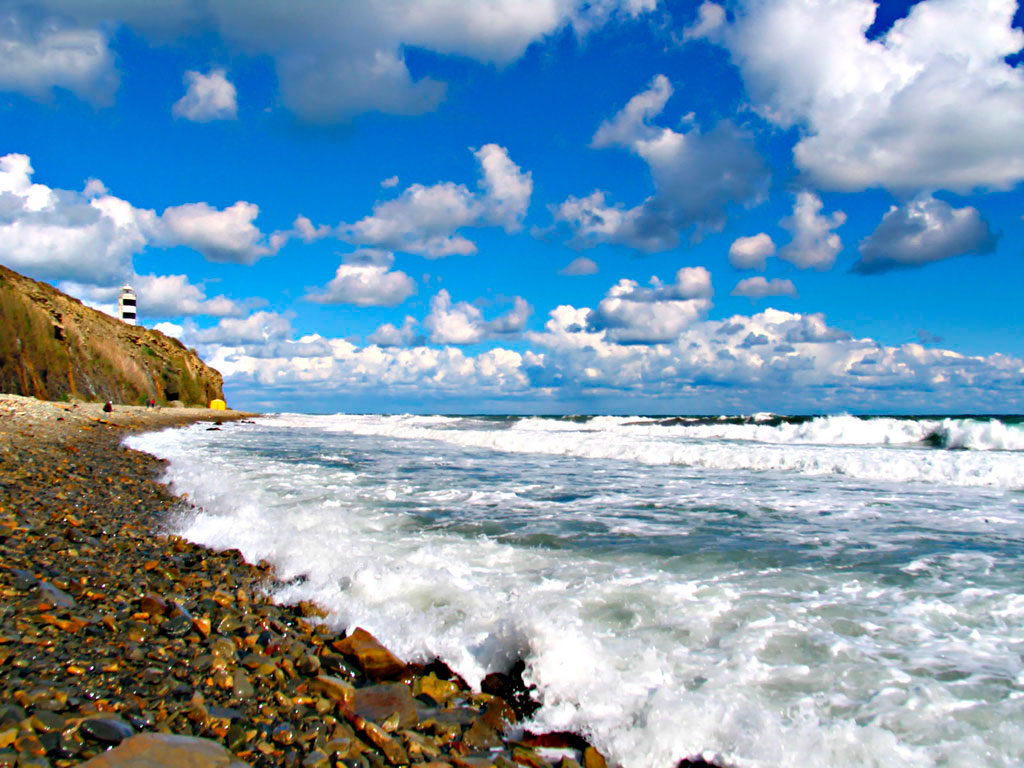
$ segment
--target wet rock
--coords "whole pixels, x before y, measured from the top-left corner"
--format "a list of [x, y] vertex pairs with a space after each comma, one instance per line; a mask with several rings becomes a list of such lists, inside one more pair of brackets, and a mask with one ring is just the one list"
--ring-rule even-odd
[[359, 666], [368, 677], [375, 680], [381, 680], [399, 677], [403, 672], [406, 666], [376, 639], [372, 634], [361, 628], [356, 628], [352, 634], [345, 638], [334, 643], [333, 648], [343, 654], [354, 658]]
[[232, 692], [235, 697], [243, 699], [248, 699], [255, 696], [255, 690], [247, 675], [239, 669], [234, 673], [233, 680], [233, 687]]
[[486, 722], [481, 718], [474, 722], [472, 726], [463, 734], [463, 743], [473, 749], [485, 749], [500, 746], [502, 741], [498, 733]]
[[83, 768], [243, 768], [248, 764], [241, 761], [220, 745], [206, 739], [166, 734], [149, 733], [138, 735], [124, 741], [121, 745], [98, 756], [83, 764]]
[[169, 637], [176, 638], [183, 637], [189, 634], [192, 630], [192, 619], [188, 614], [183, 614], [167, 620], [163, 622], [160, 626], [161, 633]]
[[415, 726], [419, 720], [409, 687], [399, 683], [391, 683], [364, 687], [356, 689], [352, 705], [353, 711], [365, 718], [381, 724], [390, 717], [397, 715], [397, 728], [407, 729]]
[[308, 654], [303, 656], [295, 666], [296, 670], [303, 675], [310, 677], [318, 675], [321, 668], [321, 664], [320, 660], [316, 655]]
[[0, 704], [0, 725], [16, 724], [25, 719], [27, 715], [25, 711], [22, 707], [8, 703], [6, 704]]
[[161, 597], [152, 593], [148, 593], [141, 599], [139, 607], [141, 611], [147, 613], [151, 616], [161, 616], [167, 613], [168, 609], [168, 603]]
[[37, 733], [46, 733], [59, 732], [63, 730], [65, 726], [65, 719], [57, 713], [45, 710], [39, 710], [30, 718], [30, 724]]
[[443, 704], [461, 692], [457, 684], [449, 680], [441, 680], [433, 672], [425, 676], [417, 678], [414, 685], [414, 695], [427, 695], [434, 703]]
[[309, 683], [308, 690], [312, 693], [320, 695], [334, 701], [343, 701], [347, 706], [351, 706], [356, 694], [356, 689], [349, 683], [343, 679], [327, 675], [320, 675]]
[[272, 739], [274, 743], [284, 746], [291, 745], [295, 740], [295, 733], [294, 729], [290, 723], [284, 722], [275, 727], [272, 733]]
[[589, 746], [583, 750], [583, 768], [608, 768], [604, 757], [595, 747]]
[[107, 745], [117, 745], [134, 734], [134, 730], [130, 724], [119, 718], [103, 717], [84, 720], [79, 727], [79, 732], [86, 738]]

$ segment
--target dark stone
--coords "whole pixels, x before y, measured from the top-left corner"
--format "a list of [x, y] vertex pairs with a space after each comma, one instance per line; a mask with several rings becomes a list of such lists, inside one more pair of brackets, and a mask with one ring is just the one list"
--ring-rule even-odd
[[497, 696], [505, 700], [514, 710], [519, 720], [529, 719], [540, 706], [531, 696], [536, 686], [526, 686], [521, 674], [525, 671], [525, 662], [521, 659], [516, 661], [509, 673], [492, 673], [486, 676], [481, 683], [481, 691]]
[[129, 723], [119, 718], [94, 718], [85, 720], [79, 726], [79, 732], [88, 739], [109, 745], [117, 745], [134, 734], [134, 730]]
[[27, 717], [27, 715], [24, 709], [14, 704], [0, 704], [0, 725], [13, 724], [19, 723]]
[[38, 733], [46, 733], [59, 732], [63, 730], [65, 726], [65, 719], [57, 713], [45, 710], [38, 710], [32, 717], [30, 722], [34, 730]]
[[160, 625], [160, 631], [165, 635], [169, 637], [183, 637], [189, 634], [192, 629], [192, 621], [190, 616], [184, 614], [167, 620]]

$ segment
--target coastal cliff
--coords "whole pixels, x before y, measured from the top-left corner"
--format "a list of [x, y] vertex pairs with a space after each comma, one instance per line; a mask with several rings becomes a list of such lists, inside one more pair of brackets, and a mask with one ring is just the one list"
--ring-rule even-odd
[[221, 373], [203, 363], [196, 352], [158, 331], [131, 325], [88, 307], [46, 283], [37, 282], [0, 265], [0, 392], [53, 400], [72, 398], [142, 404], [151, 398], [163, 403], [178, 401], [188, 404], [205, 404], [214, 399], [223, 398]]

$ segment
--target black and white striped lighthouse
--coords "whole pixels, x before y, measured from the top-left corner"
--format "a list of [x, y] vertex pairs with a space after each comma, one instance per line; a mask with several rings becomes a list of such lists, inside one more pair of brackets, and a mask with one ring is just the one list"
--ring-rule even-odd
[[136, 296], [129, 284], [125, 284], [122, 289], [118, 302], [120, 319], [124, 322], [130, 325], [136, 325], [137, 307], [137, 303]]

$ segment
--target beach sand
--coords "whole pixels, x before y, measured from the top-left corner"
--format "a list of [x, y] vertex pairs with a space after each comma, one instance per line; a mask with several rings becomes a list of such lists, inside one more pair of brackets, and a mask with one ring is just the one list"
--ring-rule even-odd
[[[494, 673], [483, 682], [484, 693], [471, 691], [442, 663], [406, 665], [359, 629], [347, 637], [318, 622], [322, 613], [315, 605], [278, 606], [265, 597], [276, 583], [270, 566], [246, 564], [237, 551], [215, 552], [162, 532], [168, 518], [188, 504], [158, 482], [163, 462], [120, 445], [126, 433], [212, 420], [211, 429], [242, 429], [249, 413], [117, 405], [107, 414], [99, 404], [50, 403], [0, 394], [0, 595], [0, 766], [132, 765], [118, 756], [163, 732], [217, 741], [247, 764], [258, 766], [374, 766], [419, 763], [431, 766], [550, 766], [602, 768], [605, 760], [579, 736], [561, 734], [532, 735], [515, 724], [535, 706], [516, 674]], [[199, 742], [183, 743], [200, 765], [227, 764], [200, 760]]]

